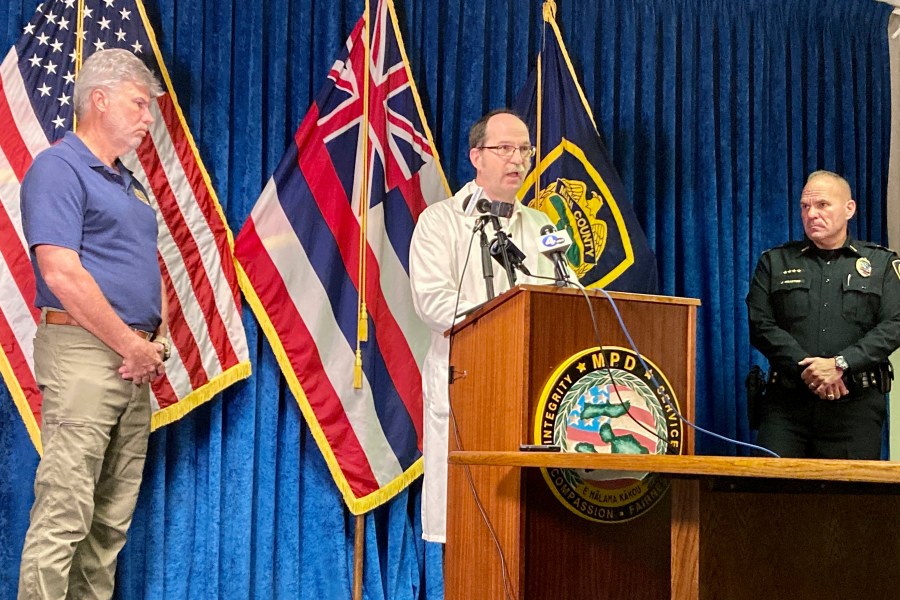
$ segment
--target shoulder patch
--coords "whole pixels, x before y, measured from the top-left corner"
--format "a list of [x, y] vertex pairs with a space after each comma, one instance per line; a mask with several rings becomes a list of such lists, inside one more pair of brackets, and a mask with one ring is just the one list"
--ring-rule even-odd
[[900, 259], [896, 259], [892, 261], [892, 266], [899, 280], [900, 278]]

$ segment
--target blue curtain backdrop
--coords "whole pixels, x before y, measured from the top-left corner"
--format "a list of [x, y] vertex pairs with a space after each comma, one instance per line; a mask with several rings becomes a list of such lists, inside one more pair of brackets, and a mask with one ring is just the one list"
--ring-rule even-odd
[[[758, 356], [749, 348], [744, 299], [755, 260], [765, 248], [802, 235], [797, 203], [806, 173], [818, 168], [834, 169], [848, 177], [860, 207], [851, 227], [853, 236], [886, 242], [885, 202], [890, 114], [886, 5], [856, 0], [575, 0], [558, 2], [560, 27], [599, 127], [658, 259], [662, 293], [700, 298], [697, 377], [698, 422], [721, 433], [748, 440], [742, 377]], [[353, 524], [292, 397], [285, 390], [270, 349], [249, 312], [244, 311], [255, 376], [153, 436], [141, 496], [129, 540], [120, 560], [118, 598], [350, 598]], [[177, 93], [233, 231], [239, 230], [363, 8], [362, 0], [307, 0], [229, 1], [145, 0]], [[474, 174], [466, 158], [466, 128], [487, 109], [511, 103], [534, 63], [540, 39], [540, 1], [395, 0], [410, 61], [451, 187], [458, 187]], [[366, 518], [366, 599], [442, 598], [441, 550], [419, 540], [419, 484]], [[4, 387], [0, 387], [0, 600], [13, 599], [37, 458]], [[0, 49], [12, 47], [37, 2], [9, 0], [0, 11]], [[699, 436], [698, 451], [706, 453], [734, 453], [731, 447]]]

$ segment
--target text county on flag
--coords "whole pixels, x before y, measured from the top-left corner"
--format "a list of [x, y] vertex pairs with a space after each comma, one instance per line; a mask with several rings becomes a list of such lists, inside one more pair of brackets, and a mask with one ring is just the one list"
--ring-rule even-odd
[[525, 181], [521, 194], [524, 203], [547, 213], [558, 229], [565, 229], [574, 241], [566, 253], [570, 264], [584, 286], [656, 294], [658, 286], [656, 260], [626, 195], [624, 187], [600, 138], [585, 96], [578, 82], [555, 21], [555, 3], [550, 0], [544, 3], [545, 27], [549, 25], [553, 35], [547, 35], [537, 65], [516, 100], [515, 107], [535, 134], [538, 151], [533, 171]]

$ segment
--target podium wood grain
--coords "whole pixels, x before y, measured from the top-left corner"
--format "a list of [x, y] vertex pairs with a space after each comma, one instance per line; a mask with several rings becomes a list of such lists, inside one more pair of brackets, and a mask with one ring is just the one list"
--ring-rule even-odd
[[[445, 597], [449, 600], [524, 598], [656, 599], [668, 596], [670, 584], [670, 500], [665, 498], [639, 518], [622, 524], [602, 524], [585, 520], [566, 509], [552, 494], [537, 470], [522, 470], [520, 464], [450, 464], [448, 492], [448, 540], [446, 548]], [[533, 443], [533, 418], [542, 389], [559, 364], [573, 354], [598, 345], [585, 299], [579, 291], [522, 285], [482, 307], [455, 328], [451, 340], [451, 363], [456, 377], [449, 389], [452, 409], [450, 451], [517, 451], [521, 444]], [[686, 417], [693, 417], [696, 300], [629, 294], [612, 294], [639, 350], [664, 371]], [[601, 345], [629, 347], [609, 300], [597, 292], [587, 293], [598, 322]], [[687, 433], [678, 441], [688, 453], [692, 450], [692, 437]]]
[[[662, 589], [656, 571], [649, 574], [643, 589], [616, 588], [616, 597], [599, 592], [594, 597], [748, 600], [761, 598], [820, 599], [892, 599], [900, 597], [900, 571], [896, 568], [900, 542], [900, 463], [861, 461], [683, 456], [623, 456], [479, 451], [451, 453], [450, 465], [475, 465], [481, 469], [522, 468], [530, 485], [542, 484], [534, 479], [538, 467], [589, 468], [613, 471], [648, 471], [672, 476], [671, 503], [654, 508], [656, 518], [671, 519], [670, 587]], [[616, 576], [603, 567], [604, 578]]]

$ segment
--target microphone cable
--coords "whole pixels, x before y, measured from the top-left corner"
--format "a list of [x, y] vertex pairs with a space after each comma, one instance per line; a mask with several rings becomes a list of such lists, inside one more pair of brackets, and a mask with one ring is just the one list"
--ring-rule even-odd
[[[730, 438], [699, 426], [683, 416], [674, 402], [662, 397], [663, 402], [670, 408], [679, 420], [695, 431], [734, 445], [752, 450], [757, 450], [776, 458], [781, 458], [778, 454], [762, 446]], [[660, 383], [656, 376], [655, 371], [650, 370], [632, 338], [622, 318], [614, 299], [602, 288], [595, 288], [604, 295], [609, 302], [617, 319], [620, 328], [645, 371], [652, 373], [651, 379], [655, 386], [660, 387]], [[642, 429], [663, 442], [668, 448], [673, 448], [669, 440], [652, 431], [634, 417], [629, 410], [629, 405], [624, 402], [618, 391], [610, 366], [606, 363], [605, 368], [615, 391], [617, 399], [630, 418]], [[573, 282], [567, 278], [566, 282], [578, 288], [587, 302], [596, 340], [601, 350], [604, 348], [599, 333], [593, 308], [585, 288], [578, 282]], [[551, 280], [549, 277], [535, 276], [540, 279]]]
[[[467, 248], [466, 259], [463, 264], [457, 289], [452, 323], [448, 335], [448, 397], [448, 406], [451, 428], [459, 451], [464, 451], [454, 410], [450, 398], [449, 387], [455, 380], [454, 368], [449, 362], [452, 351], [453, 339], [457, 322], [461, 291], [465, 273], [467, 269], [475, 236], [478, 231], [477, 224], [472, 231]], [[477, 509], [488, 531], [497, 551], [501, 567], [501, 578], [506, 600], [513, 600], [516, 596], [512, 591], [512, 584], [504, 552], [495, 529], [485, 508], [478, 492], [468, 464], [462, 464], [468, 485]]]

